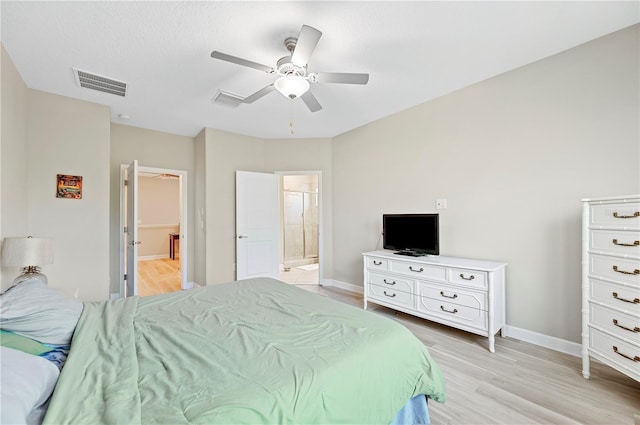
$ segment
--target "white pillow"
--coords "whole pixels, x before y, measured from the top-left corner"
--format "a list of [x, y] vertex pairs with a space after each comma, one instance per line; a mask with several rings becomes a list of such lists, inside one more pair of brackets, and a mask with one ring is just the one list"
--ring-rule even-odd
[[40, 357], [9, 348], [0, 346], [0, 368], [2, 372], [0, 376], [0, 424], [37, 424], [41, 423], [45, 412], [44, 408], [56, 384], [59, 374], [59, 370], [52, 362]]
[[44, 281], [35, 277], [27, 279], [10, 288], [0, 296], [0, 328], [34, 339], [42, 343], [61, 345], [69, 345], [78, 320], [82, 311], [83, 305], [79, 300], [65, 295], [57, 289], [48, 287]]

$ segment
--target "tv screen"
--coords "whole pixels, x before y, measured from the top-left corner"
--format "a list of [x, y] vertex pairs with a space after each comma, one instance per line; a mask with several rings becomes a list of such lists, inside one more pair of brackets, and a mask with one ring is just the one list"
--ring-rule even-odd
[[417, 256], [426, 254], [439, 255], [439, 214], [383, 214], [383, 248], [396, 251], [400, 254]]

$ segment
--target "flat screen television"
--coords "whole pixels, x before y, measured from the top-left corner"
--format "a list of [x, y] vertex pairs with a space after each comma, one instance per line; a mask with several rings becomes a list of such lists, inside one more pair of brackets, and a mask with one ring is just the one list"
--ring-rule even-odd
[[396, 254], [413, 256], [434, 255], [439, 255], [439, 215], [434, 213], [429, 214], [383, 214], [383, 248], [385, 249], [397, 251]]

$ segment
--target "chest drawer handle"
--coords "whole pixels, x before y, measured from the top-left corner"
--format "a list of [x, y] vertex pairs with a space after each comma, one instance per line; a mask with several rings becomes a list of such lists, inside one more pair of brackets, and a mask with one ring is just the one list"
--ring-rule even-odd
[[617, 239], [613, 239], [612, 242], [615, 245], [620, 246], [631, 247], [640, 245], [640, 240], [637, 240], [632, 243], [619, 243]]
[[453, 311], [445, 309], [444, 306], [441, 305], [440, 307], [442, 311], [453, 314], [455, 314], [459, 311], [457, 309], [451, 310]]
[[640, 327], [635, 327], [632, 329], [622, 325], [618, 324], [618, 320], [617, 319], [613, 319], [613, 324], [618, 327], [628, 331], [635, 332], [640, 332]]
[[617, 211], [613, 213], [613, 217], [615, 218], [619, 218], [623, 219], [630, 218], [640, 217], [640, 211], [636, 211], [633, 215], [618, 215]]
[[613, 270], [619, 273], [632, 275], [636, 275], [640, 274], [640, 270], [638, 269], [636, 269], [632, 271], [619, 270], [618, 267], [619, 266], [614, 265], [613, 268]]
[[460, 277], [461, 278], [465, 280], [474, 280], [475, 276], [473, 275], [472, 275], [469, 277], [465, 277], [461, 272]]
[[459, 296], [456, 294], [451, 295], [453, 296], [447, 295], [442, 291], [440, 291], [440, 295], [443, 297], [453, 299], [455, 299]]
[[379, 261], [373, 260], [373, 265], [377, 266], [382, 265], [382, 261]]
[[409, 266], [409, 269], [414, 272], [423, 272], [424, 270], [424, 268], [414, 269], [413, 266]]
[[626, 358], [635, 362], [640, 362], [640, 356], [634, 356], [632, 359], [632, 357], [618, 351], [618, 349], [616, 346], [612, 346], [614, 352], [625, 358]]
[[613, 292], [612, 295], [615, 299], [625, 302], [637, 304], [640, 304], [640, 298], [636, 298], [632, 300], [630, 300], [623, 298], [619, 297], [617, 292]]
[[385, 291], [383, 291], [385, 296], [393, 298], [394, 297], [396, 297], [396, 293], [392, 293], [391, 295], [389, 294]]
[[394, 281], [387, 281], [387, 279], [383, 279], [384, 283], [390, 285], [394, 285], [397, 283]]

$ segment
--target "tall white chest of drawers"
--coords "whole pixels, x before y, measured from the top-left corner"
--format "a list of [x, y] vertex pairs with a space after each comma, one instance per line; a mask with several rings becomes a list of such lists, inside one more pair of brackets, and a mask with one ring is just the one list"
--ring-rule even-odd
[[489, 341], [489, 351], [494, 352], [495, 334], [501, 330], [506, 337], [505, 280], [506, 263], [501, 262], [477, 260], [440, 256], [411, 257], [396, 255], [391, 251], [364, 252], [364, 309], [371, 302], [416, 316], [487, 337]]
[[640, 382], [640, 195], [633, 196], [583, 199], [582, 259], [582, 343], [583, 377], [590, 378], [590, 356], [614, 368]]

